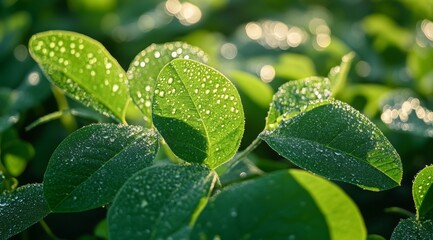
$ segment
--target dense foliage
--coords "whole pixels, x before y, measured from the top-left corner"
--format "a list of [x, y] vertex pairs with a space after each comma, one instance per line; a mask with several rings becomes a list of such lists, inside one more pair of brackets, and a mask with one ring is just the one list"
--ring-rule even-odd
[[66, 5], [52, 1], [4, 1], [0, 3], [6, 17], [0, 21], [1, 52], [0, 111], [0, 238], [44, 238], [181, 239], [364, 239], [368, 236], [372, 239], [427, 239], [433, 236], [433, 207], [431, 154], [433, 114], [429, 107], [433, 88], [429, 63], [433, 55], [433, 13], [428, 2], [397, 2], [337, 1], [332, 4], [268, 1], [176, 1], [100, 1], [68, 1]]

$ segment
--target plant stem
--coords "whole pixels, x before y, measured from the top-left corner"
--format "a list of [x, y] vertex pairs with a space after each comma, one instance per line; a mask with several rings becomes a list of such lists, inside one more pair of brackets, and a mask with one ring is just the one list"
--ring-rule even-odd
[[[59, 88], [53, 85], [52, 90], [53, 94], [56, 100], [58, 107], [60, 111], [68, 110], [69, 106], [67, 100], [63, 91]], [[59, 117], [62, 123], [67, 129], [67, 130], [71, 132], [74, 131], [77, 127], [77, 125], [74, 118], [70, 113], [67, 113]]]
[[246, 149], [238, 154], [231, 160], [231, 164], [229, 165], [233, 165], [240, 160], [245, 157], [249, 154], [256, 148], [259, 146], [262, 141], [260, 137], [257, 137]]
[[51, 239], [56, 240], [60, 238], [56, 237], [49, 227], [46, 222], [43, 219], [39, 221], [40, 224], [46, 233]]
[[385, 212], [390, 213], [395, 213], [403, 216], [412, 217], [416, 217], [414, 216], [416, 215], [411, 212], [405, 209], [398, 207], [390, 207], [385, 209]]

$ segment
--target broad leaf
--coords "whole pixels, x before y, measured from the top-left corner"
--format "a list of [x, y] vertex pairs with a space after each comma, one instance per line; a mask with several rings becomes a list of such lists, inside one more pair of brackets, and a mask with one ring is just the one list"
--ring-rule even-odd
[[265, 131], [260, 135], [274, 150], [298, 166], [307, 170], [318, 174], [330, 179], [351, 183], [370, 190], [385, 190], [399, 185], [402, 177], [402, 166], [399, 156], [396, 151], [377, 127], [364, 116], [347, 104], [334, 100], [325, 100], [311, 105], [301, 113], [294, 117], [281, 122], [276, 129]]
[[11, 192], [5, 192], [0, 195], [0, 239], [7, 239], [31, 226], [41, 220], [50, 213], [49, 209], [44, 197], [43, 192], [42, 184], [30, 184], [21, 187]]
[[151, 165], [158, 149], [157, 136], [153, 130], [145, 130], [140, 127], [109, 124], [95, 124], [87, 126], [76, 131], [66, 138], [57, 148], [50, 159], [44, 178], [44, 192], [51, 209], [57, 212], [65, 212], [82, 211], [98, 207], [111, 202], [116, 193], [128, 178], [138, 171]]
[[273, 129], [278, 126], [279, 122], [283, 119], [290, 118], [297, 115], [313, 101], [320, 99], [325, 99], [329, 98], [331, 94], [330, 89], [330, 83], [327, 78], [311, 77], [306, 79], [291, 81], [282, 85], [274, 95], [270, 107], [266, 121], [266, 129]]
[[86, 36], [76, 33], [64, 31], [49, 31], [34, 35], [30, 40], [29, 45], [29, 49], [32, 56], [40, 66], [50, 80], [73, 98], [94, 109], [106, 116], [109, 116], [120, 121], [123, 117], [126, 109], [129, 98], [126, 82], [126, 73], [118, 63], [100, 43]]
[[433, 111], [427, 108], [425, 103], [420, 100], [411, 90], [396, 90], [389, 93], [382, 103], [382, 109], [381, 120], [392, 129], [408, 132], [418, 136], [433, 137]]
[[175, 59], [165, 66], [159, 75], [155, 90], [153, 109], [153, 116], [154, 124], [174, 153], [185, 161], [199, 163], [206, 163], [210, 168], [214, 168], [229, 160], [236, 152], [239, 146], [244, 129], [244, 114], [241, 101], [237, 90], [229, 80], [216, 70], [193, 60]]
[[108, 216], [110, 239], [188, 239], [189, 227], [193, 223], [203, 204], [207, 202], [208, 195], [211, 190], [217, 177], [206, 168], [199, 166], [163, 165], [145, 169], [136, 174], [128, 180], [118, 193], [109, 211]]
[[182, 42], [171, 42], [173, 43], [158, 44], [152, 44], [136, 56], [129, 67], [127, 73], [130, 95], [134, 102], [145, 116], [146, 121], [151, 122], [152, 118], [152, 101], [155, 87], [158, 75], [163, 67], [172, 60], [178, 58], [192, 59], [197, 61], [206, 62], [207, 58], [204, 52], [198, 48]]
[[418, 221], [412, 217], [407, 219], [401, 220], [397, 226], [392, 233], [391, 240], [425, 240], [433, 238], [433, 223], [431, 220], [423, 221]]
[[417, 212], [417, 219], [428, 219], [433, 220], [433, 166], [428, 166], [421, 170], [417, 175], [413, 183], [412, 193], [416, 208]]
[[355, 52], [351, 52], [342, 57], [342, 59], [341, 64], [331, 69], [328, 75], [328, 77], [331, 83], [332, 94], [334, 95], [340, 91], [345, 87], [347, 81], [347, 77], [349, 72], [350, 66], [355, 55]]
[[278, 63], [275, 67], [276, 72], [276, 76], [284, 78], [290, 80], [299, 79], [317, 75], [313, 61], [308, 57], [306, 55], [290, 53], [284, 53], [286, 54], [281, 54], [279, 58]]
[[366, 239], [366, 232], [362, 217], [356, 206], [344, 192], [331, 182], [300, 170], [283, 170], [227, 187], [218, 194], [212, 197], [198, 218], [191, 235], [191, 239]]

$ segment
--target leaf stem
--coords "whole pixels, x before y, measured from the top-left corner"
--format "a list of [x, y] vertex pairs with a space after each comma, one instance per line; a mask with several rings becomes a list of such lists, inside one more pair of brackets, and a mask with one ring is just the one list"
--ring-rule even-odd
[[249, 154], [255, 149], [259, 146], [262, 141], [260, 137], [258, 136], [247, 148], [238, 154], [231, 160], [231, 164], [229, 165], [233, 165], [237, 162], [245, 157]]
[[[69, 105], [65, 96], [64, 92], [59, 88], [53, 85], [52, 90], [53, 94], [56, 100], [59, 110], [62, 111], [69, 109]], [[72, 115], [68, 113], [59, 117], [62, 123], [67, 129], [67, 130], [71, 132], [75, 130], [77, 127], [76, 121]]]
[[398, 207], [390, 207], [385, 209], [385, 212], [390, 213], [395, 213], [403, 216], [410, 217], [416, 217], [414, 216], [416, 215], [411, 212], [405, 209]]
[[39, 221], [39, 222], [41, 226], [49, 237], [54, 240], [60, 239], [56, 236], [55, 236], [51, 229], [49, 227], [47, 223], [42, 219], [42, 220]]

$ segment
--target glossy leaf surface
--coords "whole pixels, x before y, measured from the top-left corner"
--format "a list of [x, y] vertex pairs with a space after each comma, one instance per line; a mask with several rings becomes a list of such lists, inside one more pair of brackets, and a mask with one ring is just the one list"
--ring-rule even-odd
[[210, 199], [207, 205], [197, 220], [191, 235], [191, 239], [366, 239], [366, 231], [362, 218], [356, 206], [345, 193], [335, 185], [321, 178], [300, 170], [283, 170], [227, 187]]
[[96, 110], [104, 115], [109, 116], [119, 121], [122, 119], [129, 100], [128, 90], [126, 84], [126, 73], [118, 63], [100, 43], [95, 40], [83, 35], [77, 33], [64, 31], [49, 31], [33, 35], [29, 43], [30, 53], [51, 81], [76, 100]]
[[52, 210], [58, 212], [65, 212], [82, 211], [104, 205], [111, 202], [117, 192], [127, 179], [138, 171], [151, 165], [158, 149], [157, 136], [153, 130], [145, 130], [140, 127], [109, 124], [95, 124], [87, 126], [76, 131], [66, 138], [57, 148], [50, 159], [44, 178], [44, 193]]
[[392, 234], [391, 239], [392, 240], [421, 240], [432, 239], [433, 235], [433, 223], [431, 220], [423, 221], [417, 221], [417, 220], [413, 218], [409, 218], [407, 219], [401, 220], [397, 226]]
[[189, 227], [195, 219], [196, 215], [202, 208], [202, 204], [207, 201], [207, 197], [213, 186], [215, 179], [215, 175], [206, 168], [199, 166], [163, 165], [145, 169], [139, 172], [129, 179], [121, 189], [117, 195], [108, 213], [109, 231], [111, 239], [187, 239], [189, 232]]
[[421, 170], [415, 178], [413, 183], [412, 192], [417, 212], [417, 219], [428, 219], [433, 220], [433, 166], [428, 166]]
[[31, 184], [20, 187], [12, 192], [5, 192], [0, 195], [0, 239], [7, 239], [31, 226], [41, 220], [48, 215], [50, 211], [43, 194], [42, 184]]
[[237, 152], [244, 130], [244, 113], [239, 95], [233, 84], [224, 76], [214, 69], [193, 60], [175, 59], [165, 66], [159, 76], [155, 91], [153, 110], [153, 116], [154, 124], [174, 153], [185, 161], [199, 163], [206, 163], [210, 168], [214, 168], [229, 160]]
[[330, 83], [328, 79], [316, 77], [306, 78], [306, 79], [291, 81], [282, 85], [274, 95], [270, 107], [266, 121], [266, 129], [274, 129], [282, 119], [290, 118], [298, 114], [309, 105], [312, 101], [329, 98], [331, 94], [330, 89]]
[[402, 166], [400, 158], [396, 151], [377, 127], [364, 116], [347, 104], [334, 100], [326, 100], [311, 105], [301, 113], [294, 117], [280, 123], [276, 129], [262, 132], [261, 136], [275, 151], [300, 167], [330, 179], [351, 183], [370, 190], [383, 190], [399, 186], [402, 176]]
[[128, 81], [131, 98], [145, 116], [147, 121], [151, 121], [152, 117], [152, 102], [157, 78], [162, 68], [173, 59], [179, 58], [190, 59], [205, 62], [207, 61], [207, 57], [201, 49], [182, 42], [170, 42], [172, 43], [158, 44], [152, 44], [137, 55], [132, 62], [127, 72]]

